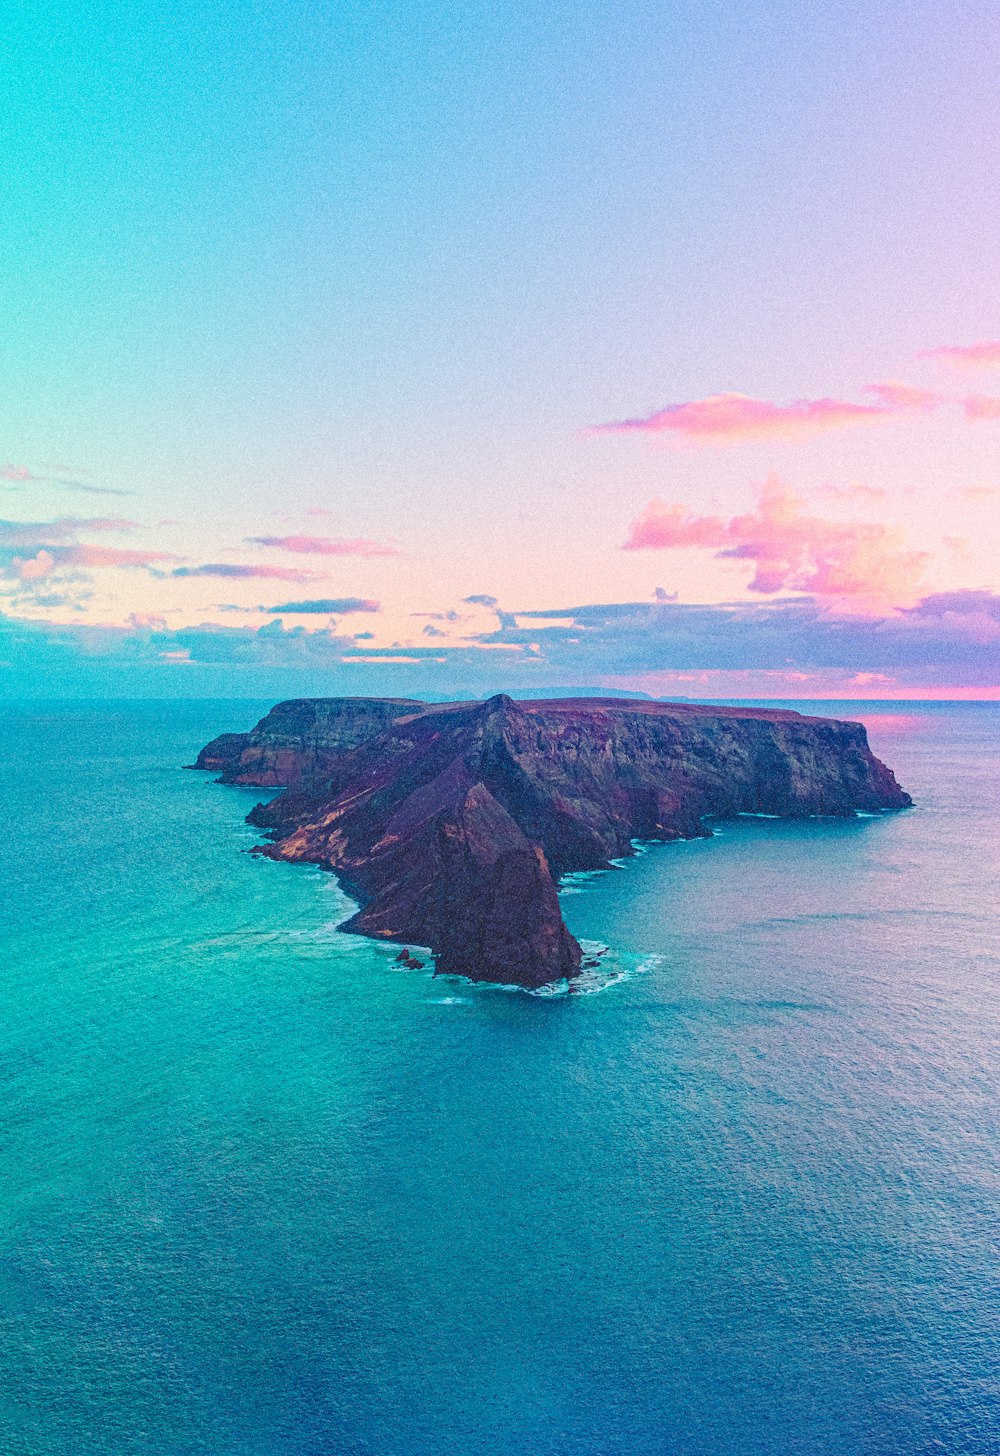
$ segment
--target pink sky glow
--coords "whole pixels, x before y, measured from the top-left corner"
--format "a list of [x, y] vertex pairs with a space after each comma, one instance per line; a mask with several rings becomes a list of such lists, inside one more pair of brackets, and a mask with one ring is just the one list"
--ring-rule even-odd
[[[689, 696], [994, 697], [1000, 617], [996, 504], [1000, 497], [1000, 459], [990, 421], [1000, 421], [1000, 395], [938, 390], [921, 380], [888, 378], [786, 403], [739, 393], [712, 394], [579, 433], [553, 433], [544, 470], [525, 450], [516, 468], [494, 441], [489, 451], [491, 490], [467, 491], [463, 462], [446, 522], [427, 519], [406, 490], [390, 487], [383, 505], [362, 494], [320, 508], [309, 495], [212, 513], [136, 496], [136, 518], [73, 516], [60, 509], [60, 486], [23, 464], [3, 468], [10, 501], [24, 500], [23, 519], [0, 520], [0, 585], [11, 620], [39, 627], [79, 627], [82, 641], [99, 621], [129, 637], [158, 637], [156, 661], [193, 665], [220, 660], [372, 673], [352, 691], [434, 691], [436, 682], [557, 681], [628, 687]], [[924, 359], [984, 369], [1000, 361], [1000, 342], [925, 350]], [[634, 433], [701, 447], [686, 453], [631, 452], [610, 440], [602, 453], [590, 437]], [[278, 603], [262, 596], [261, 582], [309, 584], [308, 599]], [[235, 560], [248, 546], [310, 559], [295, 566]], [[141, 534], [138, 544], [113, 548], [82, 537]], [[794, 446], [794, 486], [766, 469], [788, 458]], [[307, 527], [319, 515], [344, 534], [313, 535]], [[843, 668], [816, 668], [818, 662], [843, 650]], [[698, 667], [669, 665], [704, 650]], [[850, 427], [894, 424], [891, 433]], [[486, 662], [507, 663], [487, 678]]]

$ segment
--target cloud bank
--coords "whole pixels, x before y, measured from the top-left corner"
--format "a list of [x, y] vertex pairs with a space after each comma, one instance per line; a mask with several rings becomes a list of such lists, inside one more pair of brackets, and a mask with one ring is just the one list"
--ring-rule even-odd
[[730, 673], [775, 675], [786, 680], [786, 695], [792, 695], [797, 678], [827, 680], [833, 675], [846, 685], [859, 673], [890, 684], [925, 689], [936, 685], [981, 690], [1000, 688], [1000, 593], [958, 592], [928, 595], [909, 610], [865, 616], [841, 614], [808, 597], [777, 601], [702, 605], [655, 602], [587, 605], [516, 614], [532, 620], [522, 628], [504, 628], [482, 640], [536, 647], [548, 674], [590, 681], [609, 680], [642, 686], [658, 673]]
[[32, 692], [133, 695], [137, 692], [253, 697], [340, 693], [478, 695], [510, 686], [544, 691], [574, 684], [643, 688], [661, 695], [725, 695], [723, 684], [741, 684], [740, 696], [893, 696], [1000, 692], [1000, 595], [986, 590], [928, 594], [905, 611], [846, 616], [811, 598], [699, 605], [662, 601], [580, 605], [505, 614], [503, 623], [467, 642], [419, 647], [360, 647], [353, 636], [274, 621], [261, 628], [207, 625], [171, 630], [155, 617], [120, 628], [29, 623], [0, 615], [0, 692], [10, 697]]

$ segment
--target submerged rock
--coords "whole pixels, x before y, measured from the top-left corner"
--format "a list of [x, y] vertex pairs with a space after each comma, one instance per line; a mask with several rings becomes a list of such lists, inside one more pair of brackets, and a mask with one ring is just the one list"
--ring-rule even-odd
[[252, 811], [249, 821], [267, 830], [271, 843], [260, 850], [274, 859], [320, 863], [334, 871], [361, 909], [341, 928], [380, 939], [429, 946], [438, 972], [533, 988], [580, 974], [582, 951], [562, 921], [556, 886], [564, 872], [601, 868], [633, 852], [632, 840], [704, 837], [703, 817], [748, 813], [792, 817], [865, 813], [904, 808], [912, 802], [887, 767], [871, 754], [863, 725], [778, 710], [594, 699], [515, 702], [502, 694], [482, 703], [433, 705], [390, 699], [316, 699], [278, 704], [248, 735], [225, 734], [202, 750], [195, 767], [221, 771], [223, 782], [286, 788], [286, 793]]

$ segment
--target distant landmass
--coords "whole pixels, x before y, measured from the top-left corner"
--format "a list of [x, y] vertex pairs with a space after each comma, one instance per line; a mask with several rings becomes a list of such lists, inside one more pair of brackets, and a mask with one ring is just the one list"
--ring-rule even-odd
[[258, 850], [276, 860], [312, 862], [331, 869], [361, 908], [341, 929], [434, 952], [437, 972], [533, 988], [579, 975], [582, 950], [563, 922], [556, 889], [560, 875], [602, 867], [632, 851], [632, 841], [706, 837], [705, 817], [757, 813], [786, 817], [841, 816], [901, 809], [912, 803], [891, 771], [871, 753], [863, 725], [780, 710], [585, 697], [519, 701], [501, 694], [484, 702], [435, 704], [399, 699], [307, 699], [279, 703], [249, 733], [223, 734], [205, 747], [192, 767], [218, 772], [223, 782], [285, 789], [247, 816], [271, 841]]
[[[593, 686], [573, 686], [569, 687], [548, 687], [547, 692], [547, 700], [556, 699], [575, 699], [580, 698], [604, 700], [608, 699], [621, 700], [654, 701], [653, 696], [646, 692], [639, 690], [601, 688]], [[537, 701], [537, 687], [524, 689], [510, 688], [506, 695], [517, 701]], [[676, 701], [686, 701], [683, 697]]]

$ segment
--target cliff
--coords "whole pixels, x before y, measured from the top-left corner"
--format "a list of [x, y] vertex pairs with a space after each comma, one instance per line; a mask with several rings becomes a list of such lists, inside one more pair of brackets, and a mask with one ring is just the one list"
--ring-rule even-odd
[[318, 783], [344, 753], [373, 738], [402, 713], [425, 706], [414, 699], [294, 699], [277, 704], [248, 734], [222, 734], [201, 749], [193, 769], [221, 770], [222, 782], [262, 787], [296, 787], [304, 783]]
[[286, 787], [286, 792], [248, 816], [273, 842], [260, 851], [276, 859], [319, 863], [335, 871], [361, 908], [343, 928], [390, 941], [430, 946], [440, 971], [533, 987], [578, 974], [582, 952], [562, 921], [555, 883], [567, 871], [600, 867], [630, 850], [632, 839], [673, 839], [707, 834], [702, 818], [751, 812], [784, 816], [843, 815], [903, 808], [911, 802], [888, 768], [871, 754], [863, 725], [781, 711], [591, 699], [520, 702], [500, 696], [483, 703], [434, 705], [379, 699], [302, 700], [278, 705], [247, 735], [224, 735], [203, 749], [195, 766], [220, 771], [224, 782]]

